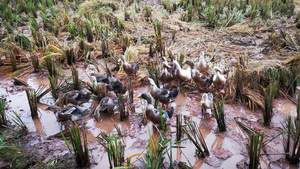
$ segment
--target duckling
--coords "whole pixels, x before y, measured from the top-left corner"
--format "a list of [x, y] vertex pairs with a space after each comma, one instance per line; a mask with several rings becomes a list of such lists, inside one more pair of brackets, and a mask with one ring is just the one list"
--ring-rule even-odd
[[149, 78], [148, 79], [149, 83], [150, 81], [151, 88], [151, 92], [150, 92], [152, 96], [155, 100], [160, 101], [162, 104], [167, 105], [167, 109], [168, 108], [168, 104], [175, 101], [177, 97], [179, 92], [179, 88], [177, 88], [171, 91], [166, 89], [162, 89], [157, 87], [153, 79]]
[[222, 70], [218, 67], [213, 68], [215, 69], [216, 73], [213, 77], [213, 84], [216, 89], [223, 89], [225, 85], [226, 81], [226, 80], [225, 76], [220, 73], [221, 71]]
[[207, 62], [206, 63], [204, 56], [205, 58], [205, 55], [204, 51], [201, 51], [200, 54], [200, 60], [196, 67], [199, 71], [200, 73], [204, 73], [208, 72], [209, 68], [209, 66]]
[[89, 101], [91, 97], [92, 93], [90, 92], [85, 93], [81, 91], [77, 90], [72, 90], [74, 91], [70, 91], [64, 94], [63, 93], [63, 98], [68, 102], [66, 103], [71, 103], [75, 105], [79, 105], [81, 104]]
[[126, 60], [124, 55], [120, 55], [120, 58], [123, 64], [123, 68], [125, 72], [128, 76], [136, 76], [138, 72], [139, 68], [139, 65], [135, 65], [135, 66], [128, 63]]
[[179, 63], [175, 60], [173, 60], [174, 65], [175, 63], [176, 68], [175, 75], [178, 76], [176, 77], [182, 81], [180, 82], [186, 82], [191, 80], [191, 70], [189, 66], [186, 70], [185, 68], [185, 70], [180, 67]]
[[[146, 115], [147, 119], [151, 121], [152, 123], [157, 125], [161, 125], [162, 122], [161, 121], [160, 110], [154, 108], [154, 106], [152, 104], [152, 98], [148, 93], [144, 93], [138, 98], [141, 98], [147, 101]], [[171, 119], [172, 116], [174, 112], [174, 108], [172, 107], [167, 111], [162, 110], [163, 125], [164, 124], [165, 124], [167, 120]]]
[[213, 76], [209, 77], [204, 74], [199, 72], [198, 70], [194, 68], [194, 63], [190, 61], [186, 61], [185, 63], [189, 65], [190, 65], [191, 69], [191, 75], [194, 82], [195, 82], [199, 91], [200, 88], [204, 89], [208, 88], [212, 83], [212, 80]]
[[202, 113], [203, 114], [207, 112], [207, 109], [210, 109], [210, 111], [213, 107], [213, 97], [212, 93], [204, 93], [202, 96], [200, 103], [201, 107]]
[[55, 112], [55, 115], [59, 121], [64, 121], [69, 120], [74, 121], [86, 118], [90, 115], [91, 111], [87, 108], [81, 107], [76, 105], [74, 106], [68, 106], [62, 109]]
[[106, 111], [110, 113], [112, 112], [114, 115], [114, 109], [118, 104], [118, 99], [115, 97], [104, 97], [99, 103], [96, 109], [95, 108], [94, 117], [95, 115], [96, 119], [99, 119], [100, 117], [100, 113]]

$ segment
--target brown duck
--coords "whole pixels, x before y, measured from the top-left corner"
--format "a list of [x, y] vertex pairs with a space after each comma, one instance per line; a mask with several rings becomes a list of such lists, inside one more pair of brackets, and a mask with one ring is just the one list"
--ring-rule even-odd
[[123, 64], [123, 68], [125, 72], [128, 76], [136, 76], [138, 72], [139, 68], [139, 65], [132, 65], [127, 62], [124, 55], [120, 55], [120, 58]]
[[[160, 110], [154, 108], [154, 106], [152, 104], [152, 98], [148, 93], [144, 93], [138, 98], [141, 98], [147, 101], [146, 115], [147, 119], [151, 121], [153, 124], [160, 125], [162, 124], [161, 120], [160, 111]], [[165, 124], [167, 120], [171, 119], [172, 116], [174, 112], [174, 108], [172, 106], [168, 111], [161, 110], [162, 113], [163, 124]]]

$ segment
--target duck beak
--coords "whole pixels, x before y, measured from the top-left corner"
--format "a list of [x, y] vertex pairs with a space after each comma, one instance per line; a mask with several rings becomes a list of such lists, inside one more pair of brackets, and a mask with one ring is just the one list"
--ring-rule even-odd
[[141, 95], [136, 98], [142, 98]]

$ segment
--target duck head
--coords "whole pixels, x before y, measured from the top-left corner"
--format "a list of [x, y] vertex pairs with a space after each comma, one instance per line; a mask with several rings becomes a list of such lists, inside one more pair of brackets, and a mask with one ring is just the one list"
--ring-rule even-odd
[[151, 95], [147, 93], [143, 93], [142, 95], [137, 98], [140, 98], [146, 100], [148, 104], [152, 104], [152, 99]]
[[194, 63], [191, 61], [187, 61], [183, 63], [189, 65], [193, 70], [194, 68]]
[[125, 60], [125, 55], [120, 55], [120, 60], [118, 61], [121, 61], [123, 63], [127, 63], [126, 58]]
[[221, 73], [222, 71], [220, 67], [215, 66], [214, 69], [217, 73]]
[[85, 72], [90, 76], [94, 75], [98, 73], [98, 71], [95, 65], [89, 64], [86, 69]]
[[151, 86], [156, 86], [156, 84], [153, 79], [149, 78], [147, 79], [148, 81], [148, 83], [149, 81]]

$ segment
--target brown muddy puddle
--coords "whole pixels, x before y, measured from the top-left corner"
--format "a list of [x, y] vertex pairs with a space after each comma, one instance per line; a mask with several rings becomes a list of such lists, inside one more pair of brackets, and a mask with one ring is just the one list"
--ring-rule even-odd
[[[204, 159], [196, 157], [194, 145], [189, 141], [182, 142], [180, 145], [186, 148], [172, 150], [172, 156], [173, 160], [182, 161], [194, 168], [236, 168], [245, 162], [248, 162], [248, 149], [247, 151], [248, 138], [246, 134], [242, 131], [234, 121], [234, 117], [241, 117], [256, 128], [264, 131], [267, 139], [272, 137], [280, 132], [279, 128], [284, 119], [290, 114], [295, 117], [296, 109], [296, 105], [285, 100], [276, 100], [274, 104], [274, 115], [272, 127], [267, 129], [260, 125], [262, 117], [261, 113], [251, 111], [246, 107], [238, 105], [231, 105], [225, 104], [224, 108], [226, 116], [227, 132], [218, 134], [216, 120], [208, 114], [202, 115], [200, 105], [199, 107], [200, 94], [195, 93], [184, 96], [181, 92], [175, 103], [168, 106], [175, 106], [175, 113], [181, 113], [185, 119], [194, 120], [199, 126], [210, 152], [210, 156]], [[99, 122], [91, 118], [76, 122], [77, 124], [86, 126], [88, 131], [88, 137], [90, 150], [93, 162], [90, 168], [109, 168], [108, 158], [105, 150], [97, 141], [97, 136], [102, 132], [117, 134], [112, 118], [125, 136], [124, 139], [126, 146], [125, 157], [140, 153], [146, 153], [149, 136], [149, 132], [157, 139], [158, 133], [149, 121], [148, 125], [141, 124], [145, 102], [135, 98], [142, 93], [149, 91], [149, 87], [140, 87], [134, 91], [134, 104], [136, 113], [130, 115], [128, 119], [122, 122], [119, 119], [119, 114], [115, 112], [115, 115], [103, 114]], [[48, 105], [54, 104], [50, 93], [43, 97], [38, 105], [40, 113], [40, 119], [31, 120], [29, 107], [24, 89], [26, 87], [18, 86], [14, 86], [11, 80], [5, 79], [0, 82], [0, 96], [3, 96], [9, 100], [10, 111], [16, 111], [21, 117], [31, 132], [37, 132], [38, 138], [34, 137], [28, 141], [27, 146], [34, 148], [35, 145], [40, 144], [47, 140], [47, 137], [51, 136], [66, 128], [64, 123], [58, 122], [53, 112], [47, 110]], [[261, 157], [261, 168], [290, 168], [283, 155], [265, 155]], [[43, 75], [32, 74], [20, 78], [33, 88], [37, 89], [40, 84], [48, 84], [48, 79]], [[271, 142], [263, 149], [264, 153], [283, 153], [282, 138], [281, 136], [275, 139]], [[169, 132], [174, 140], [176, 139], [176, 119], [174, 114], [170, 122], [170, 128]], [[79, 68], [80, 79], [86, 80], [86, 76], [83, 72], [83, 70]], [[66, 146], [62, 151], [54, 156], [62, 155], [68, 152]], [[144, 160], [140, 160], [134, 164], [140, 166], [145, 166]], [[64, 145], [63, 139], [54, 143]], [[84, 104], [86, 106], [92, 106], [92, 102]], [[51, 157], [45, 157], [46, 160]]]

